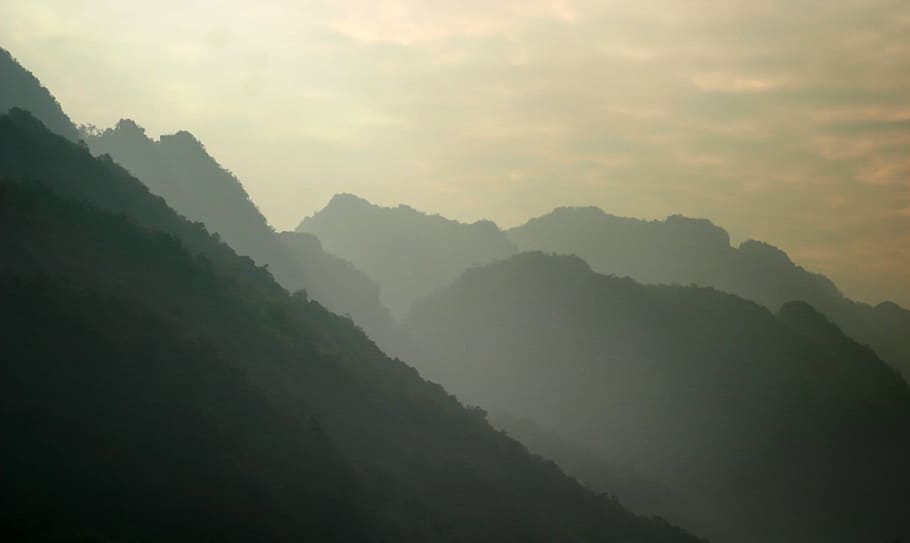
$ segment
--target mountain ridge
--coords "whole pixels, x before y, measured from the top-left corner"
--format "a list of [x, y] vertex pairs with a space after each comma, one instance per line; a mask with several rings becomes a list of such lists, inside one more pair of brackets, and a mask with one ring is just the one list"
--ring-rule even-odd
[[906, 333], [910, 328], [910, 311], [893, 302], [886, 302], [873, 306], [848, 299], [828, 277], [807, 270], [793, 261], [786, 252], [768, 243], [749, 239], [733, 247], [726, 231], [708, 221], [669, 217], [662, 221], [646, 221], [615, 216], [593, 207], [581, 208], [562, 208], [507, 231], [510, 239], [523, 250], [539, 250], [580, 256], [590, 263], [596, 272], [630, 277], [648, 284], [694, 284], [713, 287], [758, 302], [775, 311], [789, 301], [804, 300], [820, 310], [856, 339], [873, 347], [879, 355], [905, 375], [910, 375], [910, 340]]
[[451, 281], [465, 268], [473, 264], [482, 264], [495, 258], [511, 254], [516, 250], [492, 221], [463, 223], [435, 214], [424, 213], [404, 204], [393, 207], [378, 206], [350, 193], [334, 195], [325, 207], [300, 222], [296, 231], [311, 233], [319, 238], [328, 252], [335, 254], [351, 262], [381, 285], [383, 302], [395, 316], [403, 314], [414, 299], [427, 294]]
[[[426, 541], [464, 541], [627, 540], [645, 543], [678, 543], [698, 540], [665, 523], [634, 516], [617, 503], [588, 490], [511, 439], [493, 430], [479, 413], [465, 408], [440, 386], [424, 381], [412, 367], [387, 356], [348, 320], [331, 313], [301, 293], [289, 295], [268, 272], [206, 232], [202, 224], [187, 221], [122, 168], [105, 157], [93, 158], [87, 150], [49, 132], [27, 112], [15, 110], [0, 117], [0, 176], [17, 181], [5, 191], [16, 194], [18, 184], [37, 187], [54, 195], [38, 199], [61, 210], [53, 213], [22, 213], [22, 206], [5, 206], [3, 216], [14, 235], [0, 238], [6, 258], [2, 263], [2, 275], [30, 279], [45, 273], [65, 287], [95, 288], [175, 321], [188, 337], [213, 347], [227, 367], [242, 372], [279, 412], [303, 424], [315, 416], [325, 433], [363, 479], [374, 539]], [[74, 474], [78, 489], [88, 483]]]

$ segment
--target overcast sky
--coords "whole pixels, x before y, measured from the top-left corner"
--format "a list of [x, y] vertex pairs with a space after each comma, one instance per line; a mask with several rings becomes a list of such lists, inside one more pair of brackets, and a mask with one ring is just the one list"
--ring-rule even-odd
[[462, 220], [493, 219], [506, 228], [562, 205], [598, 205], [610, 213], [654, 219], [675, 213], [709, 218], [728, 229], [737, 241], [753, 236], [782, 247], [807, 268], [829, 274], [849, 296], [872, 302], [890, 298], [910, 307], [910, 2], [883, 0], [725, 0], [521, 1], [461, 0], [241, 1], [3, 0], [0, 4], [0, 43], [49, 87], [75, 122], [107, 127], [122, 117], [133, 118], [153, 135], [189, 129], [225, 167], [235, 172], [276, 229], [291, 228], [338, 192], [352, 192], [384, 205], [404, 204]]

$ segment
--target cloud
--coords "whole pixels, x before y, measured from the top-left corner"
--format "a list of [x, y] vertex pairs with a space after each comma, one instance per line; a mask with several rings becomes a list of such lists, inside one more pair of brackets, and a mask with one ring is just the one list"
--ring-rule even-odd
[[337, 192], [350, 191], [385, 204], [402, 203], [464, 219], [491, 218], [509, 226], [559, 205], [598, 205], [618, 214], [656, 218], [675, 213], [711, 217], [738, 238], [755, 237], [779, 245], [812, 268], [832, 276], [851, 295], [872, 301], [891, 297], [910, 306], [910, 214], [910, 3], [888, 0], [717, 2], [702, 0], [534, 0], [507, 2], [460, 0], [164, 1], [144, 6], [113, 1], [9, 0], [0, 5], [0, 39], [56, 93], [76, 120], [107, 126], [123, 116], [135, 117], [154, 134], [186, 128], [197, 134], [217, 157], [243, 179], [260, 206], [279, 227], [291, 227]]

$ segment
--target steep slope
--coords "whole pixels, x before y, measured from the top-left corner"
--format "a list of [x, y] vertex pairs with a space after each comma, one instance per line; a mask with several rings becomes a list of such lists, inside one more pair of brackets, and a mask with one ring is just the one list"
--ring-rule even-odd
[[109, 155], [147, 185], [153, 193], [163, 197], [176, 211], [193, 220], [200, 221], [240, 253], [249, 256], [259, 264], [268, 264], [276, 278], [283, 282], [301, 281], [300, 271], [285, 252], [265, 219], [251, 201], [237, 178], [218, 164], [195, 137], [184, 131], [171, 135], [162, 135], [157, 142], [147, 137], [144, 130], [131, 120], [121, 120], [114, 128], [91, 134], [85, 133], [85, 141], [94, 153]]
[[609, 215], [596, 207], [585, 208], [560, 208], [547, 215], [530, 220], [525, 225], [509, 230], [508, 237], [523, 250], [537, 250], [576, 255], [586, 260], [599, 273], [627, 276], [646, 283], [665, 284], [693, 284], [712, 287], [756, 301], [775, 311], [788, 301], [803, 300], [820, 310], [856, 339], [873, 347], [877, 353], [906, 376], [910, 374], [910, 311], [889, 302], [874, 307], [847, 299], [828, 278], [805, 270], [792, 262], [785, 252], [767, 244], [752, 239], [732, 248], [727, 232], [705, 220], [673, 216], [663, 221], [646, 221]]
[[[526, 418], [611, 462], [626, 465], [650, 480], [661, 482], [686, 501], [670, 507], [655, 500], [651, 509], [714, 540], [735, 542], [872, 541], [910, 535], [910, 390], [897, 373], [879, 360], [872, 351], [853, 342], [806, 304], [785, 306], [780, 318], [752, 302], [705, 288], [641, 286], [632, 280], [597, 275], [581, 259], [529, 253], [466, 272], [454, 285], [417, 303], [405, 323], [416, 346], [410, 357], [420, 370], [468, 401]], [[578, 471], [578, 477], [593, 483], [591, 473]]]
[[79, 140], [79, 133], [69, 118], [63, 111], [59, 103], [34, 75], [19, 64], [8, 51], [0, 47], [0, 114], [5, 113], [15, 107], [30, 111], [51, 130], [74, 142]]
[[[487, 414], [492, 425], [505, 431], [535, 453], [550, 459], [589, 488], [609, 493], [635, 512], [660, 512], [664, 517], [687, 520], [700, 518], [700, 509], [695, 499], [688, 499], [660, 481], [607, 455], [601, 451], [584, 444], [578, 440], [567, 437], [557, 429], [544, 428], [538, 421], [508, 413], [500, 409], [493, 409]], [[696, 523], [688, 528], [692, 531], [710, 531], [710, 526], [700, 526]]]
[[[277, 412], [241, 375], [227, 367], [209, 346], [185, 338], [172, 322], [133, 303], [54, 277], [19, 280], [4, 272], [0, 277], [0, 352], [0, 425], [4, 430], [4, 445], [0, 450], [0, 536], [7, 541], [82, 540], [89, 535], [127, 540], [196, 541], [297, 541], [303, 539], [346, 542], [367, 539], [370, 532], [355, 474], [315, 424], [304, 425]], [[60, 219], [34, 215], [36, 202], [28, 196], [4, 189], [0, 221], [8, 234], [23, 239], [16, 226]], [[12, 216], [24, 209], [31, 215], [27, 220]], [[46, 211], [61, 211], [73, 217], [69, 210], [50, 205]], [[84, 220], [106, 221], [86, 214]], [[0, 243], [7, 255], [9, 243]]]
[[[612, 500], [586, 491], [551, 464], [529, 454], [522, 446], [492, 429], [479, 413], [464, 408], [440, 387], [423, 381], [411, 367], [386, 357], [346, 319], [330, 314], [320, 305], [286, 293], [269, 274], [175, 213], [120, 167], [50, 133], [26, 112], [16, 110], [0, 118], [0, 176], [19, 181], [5, 187], [6, 193], [26, 192], [22, 197], [4, 198], [3, 261], [2, 274], [27, 282], [42, 277], [60, 289], [94, 292], [173, 324], [180, 336], [213, 350], [210, 357], [243, 374], [274, 408], [294, 424], [317, 424], [359, 474], [372, 537], [389, 541], [592, 541], [681, 542], [694, 540], [663, 522], [636, 518]], [[24, 183], [54, 192], [52, 198], [40, 191], [30, 209]], [[92, 328], [91, 314], [77, 304], [72, 310]], [[99, 372], [101, 376], [119, 384], [118, 373]], [[279, 431], [272, 444], [291, 438]], [[83, 482], [79, 472], [70, 473], [64, 465], [65, 474]], [[217, 497], [219, 478], [209, 490]], [[227, 438], [243, 440], [243, 434], [230, 433]], [[36, 431], [25, 421], [22, 431]]]
[[248, 255], [260, 265], [267, 265], [270, 271], [281, 284], [290, 290], [306, 289], [309, 295], [333, 311], [349, 315], [375, 339], [380, 340], [387, 335], [392, 322], [368, 281], [354, 270], [338, 275], [326, 274], [327, 270], [345, 267], [339, 258], [324, 251], [319, 243], [283, 243], [250, 198], [237, 178], [218, 164], [195, 137], [184, 131], [171, 135], [162, 135], [157, 142], [147, 137], [144, 130], [131, 120], [121, 120], [114, 128], [82, 135], [94, 153], [109, 155], [147, 185], [152, 192], [163, 197], [176, 211], [193, 220], [199, 221], [241, 254]]
[[349, 261], [381, 284], [383, 302], [396, 315], [404, 314], [413, 300], [451, 282], [466, 268], [513, 254], [516, 250], [496, 225], [488, 221], [464, 224], [435, 215], [431, 216], [404, 205], [394, 208], [379, 207], [350, 194], [335, 195], [324, 209], [303, 220], [296, 230], [316, 235], [328, 251]]
[[380, 300], [380, 288], [378, 283], [356, 268], [349, 262], [324, 251], [318, 238], [310, 234], [299, 232], [283, 232], [277, 235], [290, 253], [308, 273], [307, 294], [324, 305], [335, 313], [351, 317], [359, 326], [363, 326], [370, 337], [380, 345], [390, 343], [393, 333], [391, 316]]

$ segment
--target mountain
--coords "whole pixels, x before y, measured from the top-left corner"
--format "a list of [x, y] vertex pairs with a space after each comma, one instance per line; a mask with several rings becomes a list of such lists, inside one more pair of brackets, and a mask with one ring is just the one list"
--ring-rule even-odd
[[[6, 541], [144, 541], [202, 540], [243, 541], [291, 541], [301, 536], [327, 541], [365, 540], [369, 532], [355, 473], [315, 423], [302, 423], [279, 412], [242, 375], [227, 366], [210, 346], [190, 339], [167, 318], [109, 293], [44, 275], [21, 279], [4, 268], [0, 280], [0, 344], [4, 362], [0, 366], [0, 421], [6, 438], [0, 456], [4, 468], [0, 477], [0, 533]], [[19, 227], [29, 224], [53, 224], [52, 229], [75, 226], [69, 220], [127, 229], [120, 218], [100, 216], [64, 206], [46, 196], [1, 185], [2, 224], [13, 237], [0, 245], [10, 255], [10, 240], [26, 240]], [[135, 231], [136, 241], [150, 242], [148, 255], [162, 255], [153, 235]], [[67, 221], [45, 215], [52, 212], [67, 215]]]
[[151, 140], [135, 122], [124, 119], [111, 129], [82, 132], [84, 139], [94, 153], [109, 155], [147, 185], [153, 193], [163, 197], [177, 211], [192, 220], [199, 221], [240, 253], [249, 256], [260, 265], [266, 265], [277, 280], [289, 290], [306, 289], [309, 295], [333, 311], [349, 315], [375, 339], [380, 341], [390, 333], [391, 321], [370, 280], [337, 257], [324, 251], [317, 240], [288, 242], [289, 235], [283, 241], [269, 225], [235, 176], [220, 165], [194, 136], [185, 131]]
[[349, 267], [338, 258], [324, 251], [318, 243], [286, 243], [279, 239], [248, 195], [239, 180], [210, 156], [201, 142], [188, 132], [182, 131], [152, 141], [134, 121], [123, 119], [112, 129], [101, 130], [91, 127], [75, 128], [51, 93], [6, 51], [0, 48], [0, 114], [16, 107], [29, 111], [48, 128], [72, 141], [84, 141], [95, 153], [109, 155], [139, 178], [154, 193], [165, 198], [170, 206], [191, 220], [202, 222], [210, 232], [216, 233], [240, 253], [252, 257], [259, 265], [267, 265], [271, 273], [289, 290], [305, 289], [313, 297], [335, 312], [349, 315], [377, 341], [387, 340], [391, 332], [391, 318], [373, 291], [373, 285], [363, 274], [343, 272], [336, 277], [325, 272]]
[[0, 114], [5, 113], [15, 107], [30, 111], [51, 130], [75, 142], [79, 140], [79, 134], [72, 122], [62, 109], [60, 105], [50, 92], [43, 86], [34, 75], [19, 64], [8, 51], [0, 47]]
[[113, 128], [84, 134], [85, 141], [94, 154], [107, 154], [147, 185], [152, 192], [162, 197], [178, 212], [190, 219], [201, 222], [239, 252], [248, 256], [258, 263], [267, 264], [275, 277], [283, 283], [305, 283], [301, 271], [287, 253], [266, 220], [253, 203], [237, 178], [218, 164], [194, 136], [184, 130], [171, 135], [163, 135], [156, 141], [149, 138], [143, 129], [131, 120], [123, 119]]
[[[594, 494], [506, 436], [492, 429], [478, 410], [468, 409], [401, 361], [389, 359], [350, 322], [300, 295], [289, 295], [270, 274], [170, 208], [119, 165], [53, 134], [25, 111], [14, 110], [0, 118], [1, 237], [0, 284], [16, 304], [2, 304], [3, 323], [23, 322], [6, 334], [0, 366], [17, 394], [2, 399], [5, 435], [4, 460], [28, 469], [3, 475], [16, 484], [0, 486], [3, 503], [18, 505], [3, 510], [3, 525], [25, 530], [59, 526], [129, 539], [210, 540], [226, 533], [226, 540], [321, 540], [320, 532], [348, 541], [592, 541], [683, 542], [696, 540], [664, 522], [634, 516], [611, 499]], [[33, 308], [32, 314], [18, 315], [16, 308]]]
[[359, 325], [363, 326], [373, 340], [382, 345], [391, 341], [393, 332], [391, 316], [380, 300], [380, 285], [347, 261], [325, 251], [317, 237], [303, 232], [280, 232], [278, 236], [289, 252], [307, 272], [307, 294], [337, 314], [349, 316]]
[[[669, 489], [645, 506], [678, 524], [720, 542], [886, 541], [910, 536], [910, 390], [899, 374], [880, 360], [873, 351], [854, 342], [807, 303], [789, 302], [776, 314], [752, 302], [710, 288], [642, 285], [630, 279], [598, 275], [580, 258], [526, 253], [465, 272], [453, 285], [416, 303], [403, 323], [414, 345], [408, 357], [420, 371], [471, 403], [528, 420], [566, 442], [576, 452], [582, 447], [604, 466], [626, 466], [639, 476], [633, 490], [652, 480]], [[595, 485], [596, 465], [590, 459], [574, 475]], [[506, 424], [507, 431], [526, 436], [528, 431]], [[557, 459], [569, 468], [571, 457], [562, 452]]]
[[326, 207], [301, 222], [296, 231], [316, 234], [328, 251], [349, 261], [381, 284], [381, 298], [394, 315], [402, 315], [415, 299], [449, 283], [468, 267], [513, 254], [516, 249], [494, 223], [487, 221], [464, 224], [435, 215], [431, 216], [404, 205], [393, 208], [381, 207], [350, 194], [340, 194], [333, 197]]
[[672, 216], [663, 221], [646, 221], [610, 215], [595, 207], [582, 208], [560, 208], [508, 231], [509, 238], [521, 249], [577, 255], [587, 261], [599, 273], [627, 276], [646, 283], [663, 284], [693, 284], [712, 287], [756, 301], [775, 311], [788, 301], [803, 300], [821, 311], [856, 339], [873, 347], [880, 356], [906, 376], [910, 374], [910, 311], [890, 302], [872, 306], [850, 300], [825, 276], [810, 272], [795, 264], [784, 251], [763, 242], [748, 240], [735, 247], [731, 246], [728, 233], [706, 220]]

